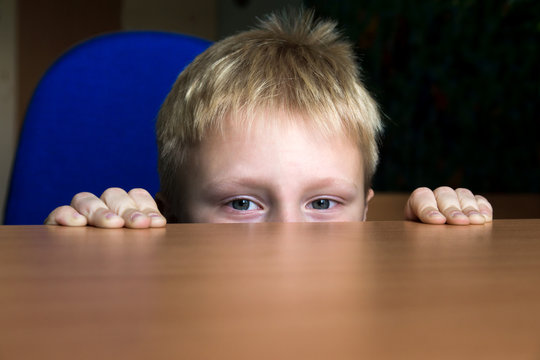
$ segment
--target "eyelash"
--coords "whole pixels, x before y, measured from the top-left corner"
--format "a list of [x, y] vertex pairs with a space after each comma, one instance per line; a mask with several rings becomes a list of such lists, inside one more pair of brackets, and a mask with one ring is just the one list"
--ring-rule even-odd
[[[309, 201], [307, 207], [310, 209], [321, 211], [330, 210], [337, 206], [339, 206], [341, 203], [338, 201], [334, 199], [326, 198], [322, 197], [324, 198], [319, 198]], [[325, 209], [318, 209], [313, 206], [314, 202], [315, 203], [319, 201], [328, 201], [329, 203], [329, 207]]]
[[[243, 212], [259, 210], [263, 209], [263, 207], [253, 200], [246, 198], [241, 197], [239, 198], [235, 198], [230, 200], [225, 203], [225, 206], [229, 208], [233, 211], [239, 212]], [[340, 201], [333, 199], [327, 198], [321, 197], [323, 198], [317, 198], [308, 202], [306, 206], [309, 209], [319, 211], [327, 211], [331, 210], [337, 206], [341, 205]], [[249, 205], [248, 209], [235, 209], [232, 204], [237, 201], [245, 201], [249, 202]], [[314, 203], [322, 200], [328, 201], [330, 203], [328, 208], [322, 209], [318, 209], [313, 206]], [[255, 209], [250, 209], [249, 207], [254, 206], [258, 207]]]
[[[262, 206], [261, 206], [256, 202], [250, 199], [246, 198], [235, 198], [226, 202], [225, 205], [234, 211], [241, 212], [251, 211], [258, 210], [262, 209]], [[236, 209], [233, 207], [233, 203], [237, 201], [246, 201], [250, 203], [249, 206], [250, 208], [253, 204], [254, 205], [258, 208], [254, 209], [249, 209], [249, 208], [244, 210], [240, 209]]]

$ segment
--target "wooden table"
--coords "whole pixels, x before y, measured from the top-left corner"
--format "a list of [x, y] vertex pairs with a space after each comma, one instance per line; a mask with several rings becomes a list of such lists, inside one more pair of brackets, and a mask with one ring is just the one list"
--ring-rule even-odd
[[408, 222], [379, 222], [324, 224], [248, 224], [218, 225], [200, 224], [170, 225], [165, 229], [142, 230], [50, 227], [42, 226], [0, 227], [0, 359], [540, 359], [540, 219], [533, 220], [496, 220], [492, 225], [463, 227], [451, 226], [431, 226]]

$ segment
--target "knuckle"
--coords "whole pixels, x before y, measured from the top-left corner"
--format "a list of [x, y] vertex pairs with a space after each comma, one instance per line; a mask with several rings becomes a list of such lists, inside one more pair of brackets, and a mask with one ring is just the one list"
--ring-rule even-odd
[[107, 189], [102, 193], [101, 198], [105, 198], [113, 196], [117, 196], [126, 192], [122, 189], [117, 187], [112, 187]]
[[81, 192], [74, 195], [74, 197], [72, 199], [72, 203], [80, 203], [80, 202], [94, 197], [95, 196], [91, 193], [87, 192]]
[[484, 197], [480, 195], [475, 195], [475, 198], [479, 206], [485, 207], [492, 211], [493, 209], [493, 208], [490, 202]]
[[432, 190], [426, 187], [419, 187], [413, 191], [412, 196], [416, 196], [430, 192]]
[[468, 189], [464, 188], [458, 188], [454, 191], [459, 195], [473, 197], [474, 197], [472, 192]]
[[480, 202], [480, 201], [483, 202], [488, 202], [488, 201], [484, 196], [480, 195], [476, 195], [474, 196], [476, 200]]
[[61, 213], [70, 212], [74, 209], [72, 207], [67, 205], [63, 205], [55, 209], [53, 212], [58, 213], [63, 212]]
[[442, 186], [437, 188], [433, 191], [436, 193], [445, 194], [445, 193], [454, 192], [454, 191], [451, 187], [447, 186]]
[[133, 196], [150, 196], [150, 195], [147, 190], [146, 190], [142, 188], [133, 188], [135, 189], [131, 189], [128, 193], [128, 195]]

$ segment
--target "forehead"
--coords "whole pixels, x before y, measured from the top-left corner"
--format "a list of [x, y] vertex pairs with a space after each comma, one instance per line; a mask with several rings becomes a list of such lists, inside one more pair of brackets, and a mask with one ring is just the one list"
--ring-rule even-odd
[[363, 181], [362, 157], [359, 148], [351, 138], [342, 132], [333, 133], [314, 125], [305, 116], [281, 111], [260, 111], [248, 117], [227, 116], [219, 130], [208, 131], [193, 153], [194, 166], [191, 170], [198, 172], [200, 176], [210, 179], [245, 176], [269, 180], [288, 176], [287, 181], [297, 183], [296, 177], [301, 178], [332, 175], [356, 182]]

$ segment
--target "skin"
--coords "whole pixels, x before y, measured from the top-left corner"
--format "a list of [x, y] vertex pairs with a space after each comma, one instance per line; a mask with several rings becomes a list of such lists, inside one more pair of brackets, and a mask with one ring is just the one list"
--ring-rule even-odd
[[[369, 201], [373, 196], [373, 190], [365, 191], [361, 153], [350, 139], [342, 135], [326, 136], [302, 124], [303, 119], [289, 118], [283, 113], [262, 113], [248, 132], [230, 120], [222, 133], [209, 133], [193, 153], [185, 172], [190, 175], [183, 189], [185, 211], [190, 222], [298, 222], [321, 221], [363, 221], [366, 217]], [[73, 199], [71, 205], [57, 208], [48, 217], [44, 223], [71, 226], [90, 225], [107, 228], [127, 227], [134, 228], [163, 227], [167, 223], [151, 195], [143, 189], [133, 189], [128, 193], [118, 188], [109, 188], [99, 198], [89, 193], [78, 193]], [[405, 210], [405, 219], [432, 224], [453, 224], [457, 225], [482, 224], [492, 221], [492, 207], [485, 198], [472, 194], [469, 190], [440, 187], [433, 191], [427, 188], [416, 189], [408, 200]], [[269, 123], [278, 124], [270, 126], [258, 125]]]
[[[288, 123], [286, 116], [278, 113], [261, 115], [258, 124], [272, 123], [277, 120], [279, 125], [268, 126], [256, 125], [248, 131], [229, 122], [224, 134], [211, 134], [200, 146], [196, 157], [188, 164], [190, 176], [187, 186], [186, 208], [192, 222], [299, 222], [322, 221], [361, 221], [365, 219], [368, 201], [372, 195], [372, 190], [365, 197], [363, 177], [362, 159], [355, 143], [343, 136], [325, 137], [318, 132], [306, 128], [301, 119]], [[238, 210], [238, 202], [243, 202], [247, 210]]]

